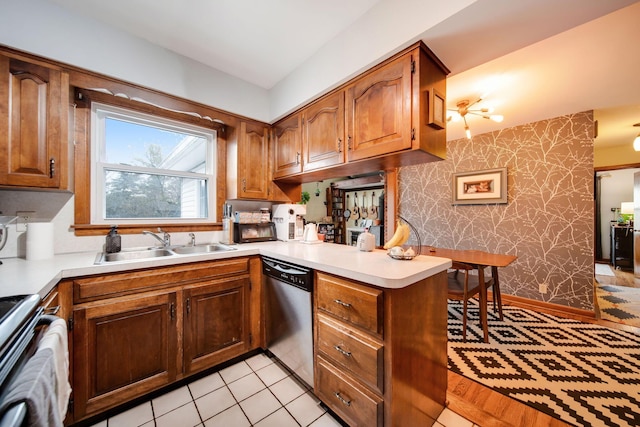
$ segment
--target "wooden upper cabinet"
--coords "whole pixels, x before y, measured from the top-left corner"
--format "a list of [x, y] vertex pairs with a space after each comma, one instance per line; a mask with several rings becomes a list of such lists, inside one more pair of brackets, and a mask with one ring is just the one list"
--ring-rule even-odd
[[412, 97], [412, 55], [404, 55], [359, 79], [347, 88], [346, 93], [347, 125], [347, 135], [349, 147], [348, 156], [349, 161], [383, 155], [412, 148], [412, 123], [411, 119]]
[[[446, 159], [446, 136], [445, 117], [437, 117], [446, 110], [446, 75], [450, 72], [427, 46], [419, 42], [413, 45], [334, 90], [281, 122], [289, 124], [301, 114], [303, 118], [302, 147], [303, 157], [301, 165], [273, 175], [273, 179], [280, 184], [298, 184], [345, 176], [362, 174]], [[289, 164], [294, 164], [296, 151], [291, 144], [288, 152], [280, 150], [280, 165], [286, 164], [282, 159], [290, 159]], [[343, 94], [344, 98], [344, 115], [340, 111]], [[346, 146], [340, 143], [340, 135], [344, 135]]]
[[251, 122], [241, 122], [240, 127], [238, 150], [238, 157], [239, 183], [238, 194], [239, 198], [254, 199], [268, 199], [269, 170], [268, 155], [269, 155], [268, 140], [268, 126], [259, 123]]
[[304, 154], [303, 170], [307, 171], [344, 163], [345, 155], [344, 110], [344, 91], [338, 91], [314, 103], [303, 111], [303, 138], [302, 143]]
[[274, 136], [273, 140], [274, 150], [274, 170], [273, 177], [278, 178], [298, 173], [302, 171], [302, 133], [301, 114], [297, 113], [275, 124], [273, 131]]
[[0, 55], [0, 185], [47, 188], [67, 188], [67, 154], [68, 116], [64, 94], [68, 87], [68, 75], [58, 70]]

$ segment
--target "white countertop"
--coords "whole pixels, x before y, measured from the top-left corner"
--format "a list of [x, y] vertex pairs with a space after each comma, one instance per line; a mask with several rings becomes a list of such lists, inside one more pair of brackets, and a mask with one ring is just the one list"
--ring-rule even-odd
[[401, 288], [445, 270], [451, 266], [451, 259], [421, 255], [409, 261], [394, 260], [387, 255], [385, 250], [376, 250], [372, 252], [359, 251], [356, 247], [329, 243], [307, 244], [296, 241], [288, 242], [267, 242], [235, 245], [236, 250], [232, 251], [191, 255], [177, 255], [137, 261], [127, 261], [115, 262], [98, 265], [94, 264], [98, 251], [62, 254], [46, 260], [30, 261], [20, 258], [4, 258], [0, 267], [0, 297], [19, 294], [39, 294], [42, 298], [63, 278], [109, 273], [192, 262], [252, 255], [263, 255], [294, 263], [328, 273], [386, 288]]

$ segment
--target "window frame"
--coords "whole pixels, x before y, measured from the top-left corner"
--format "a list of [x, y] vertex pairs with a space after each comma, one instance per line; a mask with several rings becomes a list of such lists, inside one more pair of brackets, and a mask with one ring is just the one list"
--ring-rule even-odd
[[[204, 222], [211, 223], [215, 222], [216, 214], [215, 198], [217, 190], [215, 184], [217, 131], [171, 119], [101, 102], [91, 102], [91, 109], [91, 184], [91, 220], [92, 224], [112, 224], [116, 222], [119, 226], [125, 224], [131, 225], [142, 224], [163, 224], [169, 221], [177, 223], [199, 223]], [[125, 218], [106, 219], [105, 192], [105, 185], [104, 174], [105, 170], [178, 177], [205, 180], [207, 184], [207, 218], [145, 218], [141, 219]], [[164, 129], [183, 132], [198, 136], [206, 139], [205, 156], [205, 173], [200, 173], [151, 168], [131, 165], [124, 166], [114, 163], [105, 162], [106, 152], [105, 125], [107, 117], [137, 124], [154, 126]]]
[[72, 183], [74, 199], [74, 223], [71, 228], [76, 236], [104, 236], [109, 230], [111, 225], [91, 223], [91, 103], [96, 102], [150, 114], [217, 131], [217, 141], [215, 145], [216, 169], [214, 185], [216, 189], [214, 202], [216, 215], [214, 221], [186, 223], [169, 220], [163, 223], [125, 224], [119, 225], [119, 234], [137, 234], [143, 231], [159, 227], [168, 232], [182, 232], [213, 231], [222, 229], [221, 218], [222, 206], [226, 199], [227, 189], [226, 185], [227, 128], [237, 126], [238, 118], [222, 111], [180, 98], [154, 91], [96, 76], [72, 72], [70, 76], [70, 102], [69, 121], [73, 150], [70, 154], [73, 166]]

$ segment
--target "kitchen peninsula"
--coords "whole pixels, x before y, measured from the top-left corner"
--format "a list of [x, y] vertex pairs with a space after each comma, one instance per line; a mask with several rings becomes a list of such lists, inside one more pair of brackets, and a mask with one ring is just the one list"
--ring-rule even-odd
[[[0, 280], [0, 295], [23, 293], [38, 293], [43, 297], [60, 283], [77, 282], [80, 286], [93, 280], [98, 284], [110, 277], [123, 276], [139, 270], [161, 272], [165, 269], [177, 269], [186, 264], [190, 270], [214, 261], [226, 266], [246, 259], [252, 267], [260, 254], [313, 268], [316, 272], [314, 315], [315, 377], [314, 392], [330, 407], [351, 425], [431, 425], [444, 407], [447, 383], [446, 352], [447, 331], [446, 270], [451, 264], [450, 259], [420, 256], [411, 261], [396, 261], [387, 256], [385, 251], [362, 252], [351, 246], [329, 244], [307, 245], [297, 242], [270, 242], [240, 245], [237, 250], [212, 254], [171, 256], [142, 261], [122, 262], [94, 265], [97, 252], [58, 255], [49, 260], [33, 262], [15, 258], [3, 260], [3, 274]], [[86, 414], [77, 413], [75, 421], [98, 414], [107, 407], [121, 404], [111, 392], [101, 408], [92, 409], [91, 403], [100, 402], [96, 397], [86, 401]], [[106, 306], [99, 301], [73, 293], [74, 313], [86, 306], [87, 319], [91, 311]], [[340, 338], [340, 348], [351, 356], [331, 352], [330, 337]], [[339, 295], [351, 308], [332, 307], [334, 295]], [[187, 287], [178, 291], [177, 303], [195, 293]], [[255, 269], [251, 269], [248, 289], [262, 286], [256, 281]], [[116, 297], [122, 301], [133, 299], [133, 295]], [[258, 348], [262, 344], [257, 342], [245, 347]], [[74, 386], [79, 382], [78, 374], [75, 370]], [[369, 321], [360, 323], [360, 314]], [[250, 309], [250, 316], [261, 312]], [[104, 289], [101, 285], [95, 287], [96, 292]], [[83, 407], [81, 403], [76, 400], [76, 407]], [[163, 386], [173, 382], [165, 379]], [[72, 337], [77, 337], [77, 327]], [[195, 365], [200, 370], [207, 367]]]

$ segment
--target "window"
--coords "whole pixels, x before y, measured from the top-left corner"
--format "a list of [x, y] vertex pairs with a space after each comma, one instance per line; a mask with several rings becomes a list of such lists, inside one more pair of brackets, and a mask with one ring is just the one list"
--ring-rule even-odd
[[92, 161], [91, 184], [92, 224], [108, 224], [165, 223], [169, 220], [174, 223], [215, 221], [216, 131], [201, 127], [114, 106], [93, 102], [91, 106], [92, 132]]

